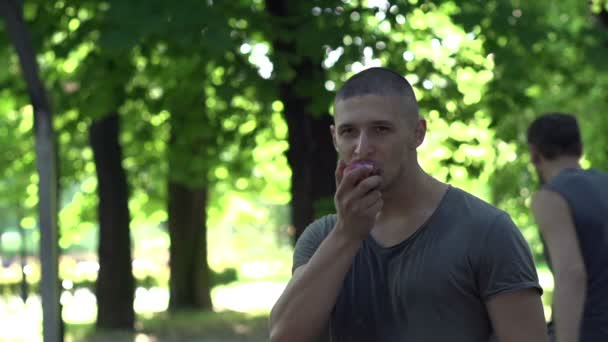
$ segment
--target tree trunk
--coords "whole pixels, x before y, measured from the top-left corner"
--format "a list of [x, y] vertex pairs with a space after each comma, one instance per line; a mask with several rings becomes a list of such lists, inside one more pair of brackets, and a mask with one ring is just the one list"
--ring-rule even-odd
[[129, 226], [130, 218], [128, 203], [129, 193], [125, 171], [122, 165], [122, 150], [119, 141], [119, 116], [115, 113], [111, 113], [105, 117], [97, 120], [90, 127], [90, 143], [93, 150], [98, 182], [98, 192], [99, 202], [98, 209], [99, 231], [99, 240], [98, 253], [100, 266], [96, 286], [96, 292], [98, 308], [97, 328], [110, 329], [133, 330], [135, 317], [133, 305], [134, 297], [134, 278], [132, 272], [131, 243]]
[[210, 275], [207, 258], [206, 216], [208, 188], [191, 189], [183, 185], [170, 181], [168, 185], [168, 207], [170, 244], [170, 300], [169, 307], [172, 312], [193, 309], [212, 310], [212, 303], [210, 293]]
[[287, 122], [289, 137], [289, 149], [287, 153], [287, 158], [292, 171], [292, 186], [291, 190], [292, 198], [291, 208], [292, 212], [292, 223], [295, 228], [294, 243], [308, 225], [319, 215], [326, 213], [327, 209], [316, 208], [321, 201], [331, 199], [335, 191], [335, 184], [334, 173], [336, 165], [336, 156], [331, 137], [329, 128], [334, 120], [326, 113], [320, 118], [315, 118], [312, 113], [304, 111], [312, 100], [308, 98], [299, 97], [295, 92], [295, 82], [281, 85], [281, 99], [284, 104], [285, 110], [284, 116]]
[[[298, 56], [294, 42], [275, 37], [272, 41], [274, 56], [287, 56], [285, 60], [294, 61], [289, 67], [296, 71], [298, 76], [287, 81], [279, 82], [279, 96], [284, 105], [284, 117], [287, 123], [289, 138], [289, 149], [287, 153], [288, 162], [292, 171], [291, 203], [292, 223], [295, 229], [294, 243], [308, 225], [317, 217], [330, 211], [329, 206], [333, 206], [331, 200], [335, 191], [335, 184], [334, 173], [337, 161], [329, 129], [334, 120], [327, 112], [316, 115], [310, 111], [313, 100], [310, 95], [304, 95], [297, 91], [297, 85], [300, 81], [305, 84], [316, 84], [322, 90], [324, 80], [322, 66], [311, 58], [303, 56]], [[290, 12], [290, 2], [286, 0], [266, 0], [266, 6], [269, 13], [276, 18], [284, 18], [298, 15]], [[293, 22], [286, 20], [276, 22], [283, 23]], [[289, 26], [281, 29], [290, 30]]]
[[601, 24], [607, 29], [608, 29], [608, 8], [606, 7], [604, 7], [598, 14], [597, 16]]
[[34, 127], [36, 139], [36, 157], [39, 180], [39, 202], [38, 206], [40, 234], [41, 288], [43, 323], [43, 341], [63, 341], [63, 334], [59, 296], [60, 294], [58, 278], [58, 244], [57, 211], [58, 186], [57, 181], [56, 146], [52, 120], [52, 110], [43, 84], [39, 75], [39, 69], [36, 57], [24, 19], [20, 0], [1, 0], [0, 5], [0, 15], [4, 17], [4, 22], [8, 36], [16, 50], [33, 108], [34, 114]]

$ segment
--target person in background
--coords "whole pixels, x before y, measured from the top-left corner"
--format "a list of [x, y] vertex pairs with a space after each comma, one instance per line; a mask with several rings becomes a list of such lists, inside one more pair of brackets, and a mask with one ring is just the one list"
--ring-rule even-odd
[[553, 317], [550, 328], [557, 342], [593, 342], [608, 341], [608, 174], [594, 169], [583, 170], [579, 162], [583, 152], [583, 147], [578, 123], [574, 115], [559, 113], [547, 113], [536, 119], [529, 127], [527, 134], [531, 160], [538, 174], [542, 188], [532, 197], [532, 211], [541, 233], [549, 266], [554, 274]]

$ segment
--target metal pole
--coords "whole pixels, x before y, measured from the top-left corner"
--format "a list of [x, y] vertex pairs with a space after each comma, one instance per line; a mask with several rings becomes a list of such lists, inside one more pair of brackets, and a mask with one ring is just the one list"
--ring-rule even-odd
[[21, 224], [22, 215], [18, 215], [17, 225], [19, 230], [21, 244], [20, 253], [20, 260], [22, 277], [21, 281], [20, 290], [20, 294], [22, 299], [25, 304], [27, 300], [29, 295], [29, 290], [27, 280], [27, 275], [25, 269], [27, 265], [27, 247], [26, 234], [25, 230]]
[[57, 198], [57, 175], [55, 142], [52, 121], [52, 113], [45, 89], [39, 75], [39, 69], [35, 54], [23, 15], [21, 2], [16, 0], [0, 0], [0, 16], [4, 18], [6, 31], [18, 55], [22, 71], [28, 90], [34, 111], [34, 123], [36, 138], [36, 157], [39, 180], [39, 202], [38, 206], [39, 214], [40, 241], [41, 283], [40, 290], [42, 299], [43, 319], [43, 342], [59, 342], [63, 341], [59, 295], [58, 266]]
[[39, 177], [39, 209], [40, 243], [41, 281], [40, 293], [42, 298], [43, 320], [43, 342], [53, 342], [62, 340], [60, 332], [61, 321], [59, 301], [58, 266], [58, 240], [56, 220], [57, 179], [56, 177], [54, 141], [52, 135], [51, 119], [49, 114], [44, 112], [36, 112], [37, 123], [36, 132], [37, 138], [36, 143], [37, 165]]

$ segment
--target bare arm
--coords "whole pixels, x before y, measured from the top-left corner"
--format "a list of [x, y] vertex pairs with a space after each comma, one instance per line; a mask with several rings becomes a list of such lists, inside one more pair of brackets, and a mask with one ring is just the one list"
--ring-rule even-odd
[[575, 228], [568, 204], [558, 193], [542, 190], [533, 198], [532, 209], [539, 228], [546, 242], [551, 258], [555, 282], [555, 286], [553, 298], [554, 302], [556, 332], [557, 342], [563, 342], [579, 341], [580, 328], [585, 299], [587, 276], [577, 237]]
[[493, 296], [485, 303], [497, 338], [499, 342], [549, 342], [548, 338], [542, 304], [539, 294], [536, 289], [524, 289], [511, 292], [501, 293]]
[[308, 262], [294, 271], [293, 277], [273, 308], [270, 317], [270, 342], [288, 341], [293, 342], [303, 342], [316, 341], [328, 323], [330, 315], [341, 289], [345, 277], [362, 242], [373, 228], [376, 216], [383, 204], [380, 192], [377, 189], [381, 181], [379, 176], [367, 176], [372, 169], [360, 168], [346, 174], [342, 181], [342, 174], [345, 168], [344, 162], [340, 162], [336, 172], [337, 189], [335, 199], [338, 215], [336, 226], [319, 246]]
[[328, 322], [331, 311], [338, 296], [344, 279], [361, 244], [361, 241], [351, 240], [342, 236], [334, 229], [323, 242], [308, 263], [295, 270], [293, 277], [272, 310], [270, 318], [271, 336], [270, 341], [312, 341], [319, 338]]

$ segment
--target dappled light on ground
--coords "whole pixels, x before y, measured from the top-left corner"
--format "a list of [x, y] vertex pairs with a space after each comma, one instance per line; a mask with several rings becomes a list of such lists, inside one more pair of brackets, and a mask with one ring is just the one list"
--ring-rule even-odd
[[[253, 282], [249, 283], [237, 283], [226, 286], [218, 286], [212, 292], [212, 296], [215, 310], [219, 312], [234, 312], [267, 314], [285, 286], [285, 282]], [[41, 322], [42, 314], [39, 296], [31, 296], [25, 304], [16, 296], [0, 298], [0, 341], [23, 341], [32, 342], [41, 341]], [[61, 302], [63, 306], [63, 317], [67, 325], [89, 325], [94, 323], [96, 318], [96, 300], [94, 295], [89, 289], [77, 289], [73, 291], [64, 291], [61, 297]], [[140, 316], [149, 318], [166, 310], [168, 306], [169, 296], [168, 289], [155, 287], [149, 289], [137, 288], [134, 304], [135, 310]], [[237, 335], [249, 335], [253, 333], [253, 328], [249, 325], [239, 322], [227, 322], [232, 334]], [[129, 337], [129, 341], [140, 342], [155, 342], [160, 340], [147, 334], [140, 333]], [[74, 340], [68, 335], [65, 342]], [[120, 341], [126, 341], [123, 334]]]
[[134, 342], [156, 342], [157, 340], [156, 338], [143, 334], [137, 334], [135, 337]]
[[251, 282], [253, 283], [231, 285], [215, 288], [212, 293], [214, 304], [216, 310], [228, 310], [242, 312], [258, 312], [269, 311], [284, 289], [286, 284], [282, 282]]
[[25, 304], [18, 296], [13, 296], [9, 297], [0, 297], [0, 341], [40, 341], [40, 335], [42, 331], [40, 322], [42, 317], [41, 305], [39, 297], [30, 297]]

